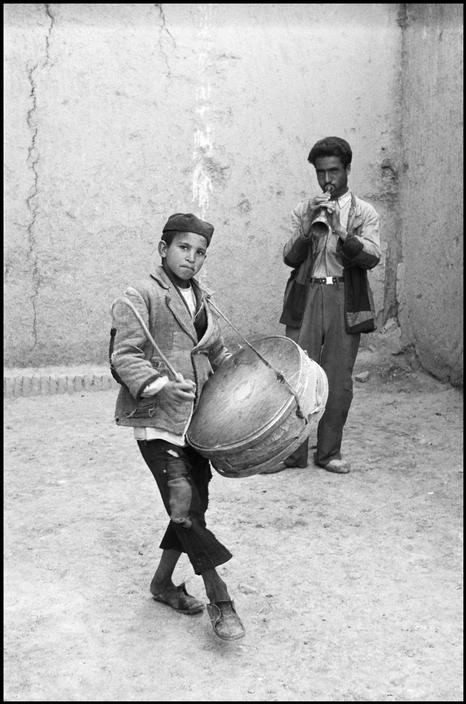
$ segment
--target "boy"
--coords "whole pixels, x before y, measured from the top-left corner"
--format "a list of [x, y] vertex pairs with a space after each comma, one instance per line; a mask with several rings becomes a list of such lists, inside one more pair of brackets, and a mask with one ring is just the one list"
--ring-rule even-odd
[[[146, 279], [126, 289], [125, 296], [143, 320], [160, 351], [154, 350], [133, 310], [120, 299], [114, 302], [111, 353], [111, 364], [122, 385], [117, 398], [115, 416], [117, 424], [132, 427], [142, 455], [156, 481], [165, 507], [171, 518], [160, 546], [163, 552], [150, 586], [152, 597], [186, 615], [203, 611], [203, 604], [187, 593], [185, 585], [174, 586], [172, 575], [181, 553], [186, 552], [196, 574], [201, 574], [209, 602], [207, 608], [214, 632], [223, 640], [234, 640], [245, 636], [245, 631], [224, 582], [215, 569], [233, 556], [206, 527], [205, 514], [208, 504], [208, 485], [212, 475], [208, 461], [187, 445], [185, 436], [195, 405], [210, 373], [232, 356], [225, 347], [218, 323], [209, 304], [209, 295], [194, 278], [203, 265], [214, 229], [212, 225], [193, 214], [175, 213], [165, 224], [158, 249], [162, 262]], [[177, 372], [177, 379], [169, 375], [164, 356]]]

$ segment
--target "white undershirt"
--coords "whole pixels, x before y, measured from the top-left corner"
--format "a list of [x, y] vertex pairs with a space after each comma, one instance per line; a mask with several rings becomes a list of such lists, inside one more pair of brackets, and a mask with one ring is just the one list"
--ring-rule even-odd
[[178, 288], [178, 292], [179, 291], [183, 297], [190, 311], [192, 317], [194, 318], [196, 311], [196, 300], [192, 286], [187, 287], [189, 288]]

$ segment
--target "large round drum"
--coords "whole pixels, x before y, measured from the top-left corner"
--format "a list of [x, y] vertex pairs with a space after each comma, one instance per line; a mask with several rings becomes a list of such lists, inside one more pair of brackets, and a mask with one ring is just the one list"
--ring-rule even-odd
[[274, 468], [304, 442], [323, 414], [328, 396], [328, 385], [325, 371], [296, 343], [285, 336], [269, 336], [250, 341], [260, 356], [249, 347], [240, 349], [210, 377], [205, 385], [187, 432], [188, 441], [200, 454], [209, 459], [213, 467], [223, 476], [240, 478], [253, 475]]

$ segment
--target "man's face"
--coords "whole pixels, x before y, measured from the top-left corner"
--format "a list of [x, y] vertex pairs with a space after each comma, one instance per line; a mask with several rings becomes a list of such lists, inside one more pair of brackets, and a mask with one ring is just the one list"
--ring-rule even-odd
[[332, 185], [331, 194], [335, 199], [347, 191], [348, 176], [350, 171], [350, 166], [344, 167], [339, 156], [326, 156], [324, 157], [318, 157], [315, 161], [315, 167], [317, 179], [320, 186], [324, 191], [327, 185]]
[[182, 233], [177, 233], [169, 246], [163, 241], [159, 241], [159, 252], [162, 257], [173, 274], [181, 281], [186, 282], [194, 276], [201, 268], [206, 258], [207, 242], [203, 236], [196, 233], [186, 232]]

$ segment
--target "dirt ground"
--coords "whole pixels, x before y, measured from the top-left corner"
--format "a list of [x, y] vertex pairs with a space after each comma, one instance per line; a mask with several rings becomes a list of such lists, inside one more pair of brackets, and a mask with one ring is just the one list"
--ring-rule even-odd
[[[148, 588], [159, 554], [158, 543], [167, 521], [155, 484], [139, 453], [130, 431], [113, 425], [114, 391], [5, 399], [4, 638], [4, 701], [462, 701], [462, 393], [410, 367], [403, 355], [388, 357], [381, 366], [370, 351], [360, 356], [358, 371], [370, 370], [369, 380], [354, 383], [354, 399], [346, 427], [342, 453], [354, 463], [351, 475], [335, 475], [313, 466], [243, 479], [228, 479], [214, 472], [207, 523], [235, 556], [218, 570], [227, 582], [248, 633], [243, 640], [228, 644], [214, 637], [206, 612], [188, 618], [151, 599]], [[201, 577], [193, 576], [189, 562], [183, 556], [175, 575], [197, 597], [205, 600]]]

